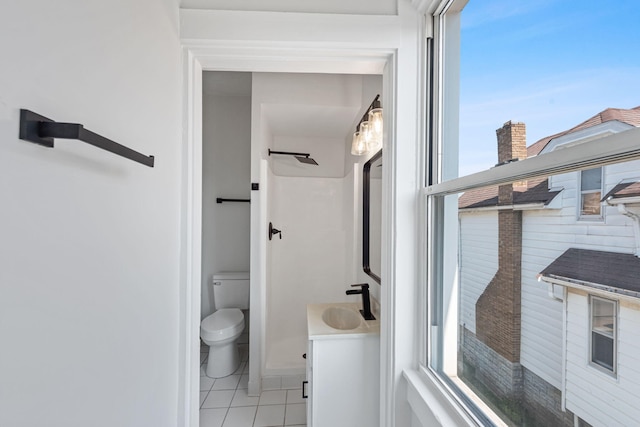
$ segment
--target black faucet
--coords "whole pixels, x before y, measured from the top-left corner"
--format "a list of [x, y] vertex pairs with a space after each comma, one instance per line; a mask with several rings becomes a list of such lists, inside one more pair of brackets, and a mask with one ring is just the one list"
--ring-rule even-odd
[[358, 290], [347, 290], [346, 293], [347, 295], [358, 294], [362, 294], [363, 308], [360, 312], [365, 320], [375, 320], [374, 316], [371, 312], [370, 296], [369, 291], [369, 286], [366, 282], [361, 284], [354, 284], [350, 286], [355, 287], [362, 287]]

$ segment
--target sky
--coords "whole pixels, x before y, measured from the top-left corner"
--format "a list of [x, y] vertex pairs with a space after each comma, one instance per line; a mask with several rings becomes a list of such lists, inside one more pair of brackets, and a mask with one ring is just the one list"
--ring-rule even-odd
[[497, 163], [496, 130], [509, 120], [526, 123], [528, 146], [544, 137], [571, 128], [607, 108], [632, 108], [640, 105], [640, 0], [621, 0], [606, 2], [591, 0], [470, 0], [462, 13], [460, 112], [460, 176], [490, 168]]

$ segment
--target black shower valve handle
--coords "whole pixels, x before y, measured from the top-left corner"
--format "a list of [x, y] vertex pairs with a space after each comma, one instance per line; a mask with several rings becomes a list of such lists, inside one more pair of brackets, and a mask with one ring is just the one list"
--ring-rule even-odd
[[273, 235], [278, 234], [280, 239], [282, 239], [282, 235], [281, 230], [279, 230], [274, 227], [273, 226], [271, 222], [269, 223], [268, 236], [269, 240], [272, 240]]

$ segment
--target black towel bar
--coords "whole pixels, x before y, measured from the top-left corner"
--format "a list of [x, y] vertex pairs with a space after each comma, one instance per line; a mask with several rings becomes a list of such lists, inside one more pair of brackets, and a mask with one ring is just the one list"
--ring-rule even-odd
[[231, 202], [249, 202], [250, 204], [250, 199], [239, 199], [221, 198], [216, 198], [216, 202], [218, 203]]
[[154, 156], [147, 156], [99, 135], [84, 128], [82, 124], [68, 123], [59, 123], [28, 110], [20, 109], [20, 127], [19, 138], [34, 143], [49, 147], [54, 147], [54, 138], [69, 139], [76, 139], [118, 155], [150, 167], [154, 167]]

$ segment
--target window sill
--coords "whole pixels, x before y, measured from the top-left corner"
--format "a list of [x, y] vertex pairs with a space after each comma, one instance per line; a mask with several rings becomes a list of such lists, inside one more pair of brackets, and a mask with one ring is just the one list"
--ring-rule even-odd
[[577, 221], [584, 222], [600, 223], [604, 222], [604, 217], [600, 215], [581, 215], [577, 217]]
[[474, 421], [458, 403], [456, 400], [451, 397], [448, 391], [438, 379], [431, 372], [412, 370], [404, 370], [403, 375], [408, 384], [407, 389], [407, 399], [412, 410], [416, 418], [422, 426], [431, 426], [435, 425], [448, 426], [478, 426]]
[[603, 379], [611, 382], [615, 384], [620, 382], [619, 381], [617, 373], [617, 370], [611, 370], [592, 361], [590, 361], [586, 364]]

